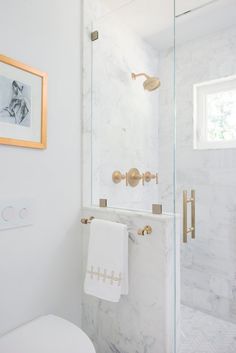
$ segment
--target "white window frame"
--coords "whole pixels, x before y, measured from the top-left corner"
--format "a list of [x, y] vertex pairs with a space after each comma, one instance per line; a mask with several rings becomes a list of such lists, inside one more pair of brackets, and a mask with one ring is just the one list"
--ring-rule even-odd
[[226, 91], [236, 89], [236, 75], [233, 76], [196, 84], [193, 86], [193, 90], [194, 98], [193, 96], [194, 110], [194, 115], [193, 113], [194, 122], [193, 126], [194, 130], [193, 132], [194, 140], [193, 147], [198, 150], [205, 149], [217, 149], [236, 148], [236, 140], [228, 141], [209, 141], [207, 138], [207, 114], [206, 99], [207, 95], [217, 93], [222, 91]]

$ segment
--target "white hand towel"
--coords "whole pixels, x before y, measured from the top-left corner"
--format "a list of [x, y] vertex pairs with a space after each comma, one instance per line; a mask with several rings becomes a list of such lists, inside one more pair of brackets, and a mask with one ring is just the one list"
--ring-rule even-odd
[[85, 293], [89, 294], [108, 301], [115, 302], [119, 302], [121, 294], [128, 295], [128, 235], [127, 226], [123, 224], [95, 219], [91, 222], [90, 229], [90, 237], [88, 251], [88, 256], [84, 289]]

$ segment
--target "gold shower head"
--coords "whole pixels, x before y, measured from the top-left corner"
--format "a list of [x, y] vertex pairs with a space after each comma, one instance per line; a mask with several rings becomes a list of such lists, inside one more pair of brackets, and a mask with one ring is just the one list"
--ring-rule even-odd
[[132, 72], [131, 76], [133, 80], [136, 80], [137, 77], [142, 76], [146, 77], [146, 79], [143, 84], [144, 89], [148, 91], [153, 91], [159, 88], [161, 84], [160, 79], [155, 77], [151, 77], [144, 73], [137, 74], [133, 73]]

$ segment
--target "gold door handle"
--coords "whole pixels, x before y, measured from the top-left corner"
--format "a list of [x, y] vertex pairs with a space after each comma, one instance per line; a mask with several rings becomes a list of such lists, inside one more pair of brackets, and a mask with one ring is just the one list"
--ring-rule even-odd
[[[188, 194], [186, 190], [184, 191], [183, 192], [183, 242], [186, 243], [187, 243], [188, 238], [188, 234], [191, 233], [192, 240], [193, 239], [195, 239], [195, 229], [196, 231], [195, 222], [195, 190], [191, 190], [191, 198], [188, 198]], [[192, 204], [191, 205], [191, 226], [192, 227], [188, 228], [188, 203]]]

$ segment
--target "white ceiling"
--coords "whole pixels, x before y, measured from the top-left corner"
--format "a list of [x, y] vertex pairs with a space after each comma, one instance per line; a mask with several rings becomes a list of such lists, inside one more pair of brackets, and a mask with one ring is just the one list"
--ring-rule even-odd
[[144, 38], [151, 37], [154, 33], [158, 33], [169, 26], [172, 19], [172, 24], [173, 22], [174, 9], [173, 8], [173, 0], [102, 0], [105, 5], [110, 10], [114, 11], [114, 15], [119, 17], [122, 21]]
[[212, 0], [176, 0], [176, 14], [177, 16], [181, 14], [191, 10], [202, 6], [212, 2]]
[[[153, 12], [156, 13], [161, 8], [164, 12], [169, 11], [173, 11], [174, 4], [174, 0], [140, 0], [142, 1], [134, 0], [101, 0], [102, 3], [109, 9], [113, 11], [118, 9], [122, 7], [130, 4], [134, 2], [136, 7], [145, 9], [150, 8], [148, 9], [152, 8]], [[176, 0], [176, 13], [177, 15], [181, 13], [183, 13], [190, 10], [191, 9], [201, 6], [212, 1], [213, 0]]]
[[[100, 0], [105, 6], [108, 12], [119, 18], [127, 25], [140, 35], [141, 37], [150, 42], [151, 45], [157, 48], [163, 48], [170, 45], [173, 40], [174, 12], [174, 0]], [[236, 0], [176, 0], [176, 16], [180, 15], [197, 8], [199, 9], [188, 14], [178, 17], [177, 22], [177, 34], [180, 41], [188, 40], [196, 36], [203, 35], [210, 31], [215, 31], [231, 24], [236, 23]], [[208, 4], [208, 6], [203, 6]]]

